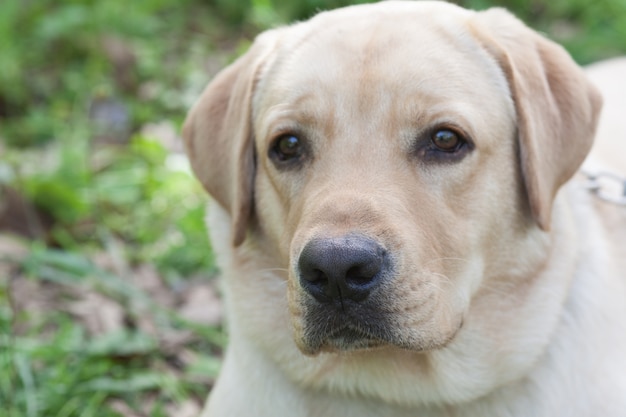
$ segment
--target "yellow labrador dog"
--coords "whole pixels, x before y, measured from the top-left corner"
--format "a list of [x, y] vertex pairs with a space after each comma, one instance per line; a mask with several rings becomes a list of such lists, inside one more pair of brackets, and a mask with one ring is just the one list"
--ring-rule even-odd
[[600, 200], [586, 189], [587, 180], [571, 181], [591, 148], [601, 107], [601, 95], [563, 49], [529, 29], [502, 9], [473, 12], [441, 2], [386, 2], [324, 12], [306, 22], [262, 33], [245, 55], [215, 77], [190, 113], [183, 131], [193, 170], [215, 202], [209, 212], [210, 233], [223, 273], [230, 342], [222, 369], [203, 415], [212, 417], [441, 416], [486, 417], [626, 417], [626, 209]]

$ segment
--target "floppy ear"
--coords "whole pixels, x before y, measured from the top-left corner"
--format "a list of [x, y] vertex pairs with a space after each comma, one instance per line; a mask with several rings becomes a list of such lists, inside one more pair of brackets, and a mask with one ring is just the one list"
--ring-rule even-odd
[[185, 146], [193, 171], [209, 194], [232, 215], [233, 245], [238, 246], [245, 240], [247, 225], [253, 209], [253, 190], [255, 170], [253, 133], [252, 128], [252, 97], [260, 69], [264, 61], [273, 49], [274, 39], [268, 32], [257, 38], [249, 51], [228, 67], [223, 70], [211, 81], [189, 113], [184, 123], [182, 131]]
[[522, 173], [533, 217], [542, 229], [549, 230], [553, 200], [558, 190], [577, 170], [591, 148], [600, 111], [602, 100], [599, 92], [586, 78], [582, 70], [562, 47], [536, 33], [503, 9], [491, 9], [477, 14], [472, 28], [482, 45], [501, 67], [507, 79], [516, 111]]

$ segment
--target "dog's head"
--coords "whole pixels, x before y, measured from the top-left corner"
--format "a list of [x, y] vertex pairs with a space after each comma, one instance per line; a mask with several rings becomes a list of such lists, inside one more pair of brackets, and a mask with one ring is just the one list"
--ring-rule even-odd
[[309, 21], [261, 34], [247, 53], [215, 78], [192, 110], [184, 126], [184, 135], [193, 170], [209, 193], [232, 216], [233, 251], [247, 239], [270, 245], [275, 268], [285, 268], [290, 311], [297, 345], [304, 354], [392, 346], [415, 351], [438, 349], [454, 338], [472, 308], [473, 297], [484, 287], [504, 280], [512, 291], [531, 278], [547, 255], [535, 246], [550, 230], [553, 202], [559, 187], [575, 173], [590, 148], [601, 99], [565, 51], [529, 29], [502, 9], [473, 13], [445, 3], [387, 2], [375, 5], [353, 7], [319, 15]]

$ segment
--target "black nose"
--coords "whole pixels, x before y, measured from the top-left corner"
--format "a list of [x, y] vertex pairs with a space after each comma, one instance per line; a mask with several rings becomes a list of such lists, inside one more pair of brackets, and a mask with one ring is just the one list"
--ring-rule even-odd
[[314, 239], [306, 244], [300, 255], [298, 262], [301, 286], [318, 301], [323, 302], [350, 300], [357, 302], [362, 301], [381, 283], [387, 263], [386, 251], [373, 239], [359, 235], [348, 235], [334, 238]]

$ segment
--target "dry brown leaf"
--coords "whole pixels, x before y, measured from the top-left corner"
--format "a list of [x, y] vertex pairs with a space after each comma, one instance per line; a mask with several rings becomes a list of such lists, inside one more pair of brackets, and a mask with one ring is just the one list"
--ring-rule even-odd
[[103, 270], [113, 274], [130, 282], [133, 275], [132, 274], [132, 269], [125, 253], [126, 249], [126, 245], [124, 241], [113, 236], [107, 236], [104, 245], [106, 250], [93, 253], [90, 257], [96, 266]]
[[183, 298], [182, 304], [178, 310], [180, 315], [187, 320], [207, 325], [217, 325], [221, 323], [223, 315], [223, 309], [222, 302], [212, 285], [207, 283], [196, 283], [188, 288]]
[[183, 153], [184, 151], [182, 139], [178, 133], [178, 130], [171, 121], [164, 120], [156, 123], [149, 123], [143, 126], [141, 130], [142, 136], [156, 140], [170, 153]]
[[126, 313], [120, 304], [101, 294], [91, 291], [87, 291], [81, 298], [68, 304], [65, 308], [65, 310], [77, 317], [85, 326], [88, 331], [91, 335], [98, 335], [121, 330], [125, 327], [124, 319]]
[[201, 410], [201, 405], [195, 401], [191, 400], [187, 400], [181, 403], [173, 404], [166, 406], [166, 411], [168, 416], [175, 417], [196, 417], [200, 414]]
[[136, 71], [137, 57], [130, 43], [125, 39], [112, 35], [106, 35], [101, 40], [102, 49], [114, 68], [114, 79], [124, 92], [134, 92], [137, 87], [137, 80]]
[[53, 223], [52, 216], [35, 207], [33, 203], [23, 196], [20, 191], [12, 187], [5, 185], [0, 185], [0, 230], [9, 231], [28, 238], [46, 238]]
[[158, 305], [171, 308], [176, 304], [176, 296], [172, 290], [165, 284], [155, 266], [150, 264], [141, 264], [131, 272], [129, 278], [131, 283], [135, 286], [148, 294], [152, 300]]
[[168, 330], [161, 330], [157, 336], [159, 340], [159, 344], [160, 350], [170, 355], [174, 354], [178, 356], [181, 349], [198, 338], [192, 331], [188, 330], [166, 329]]
[[115, 399], [116, 400], [111, 400], [108, 404], [112, 410], [120, 414], [124, 417], [146, 417], [146, 414], [140, 413], [133, 411], [128, 404], [121, 400]]
[[10, 234], [0, 234], [0, 283], [6, 282], [19, 265], [20, 262], [25, 258], [28, 253], [28, 246], [24, 240]]

